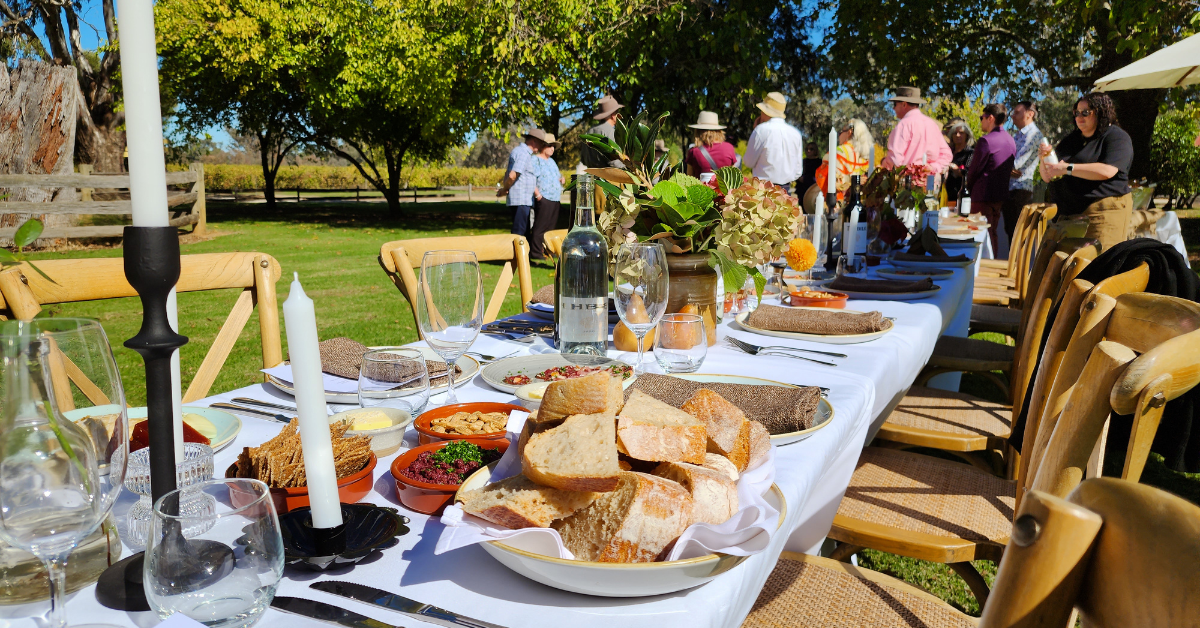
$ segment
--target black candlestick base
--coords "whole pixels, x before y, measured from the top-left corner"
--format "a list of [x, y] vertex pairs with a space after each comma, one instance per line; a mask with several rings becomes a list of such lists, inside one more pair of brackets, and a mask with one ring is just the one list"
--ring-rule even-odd
[[97, 582], [96, 593], [97, 600], [106, 607], [126, 612], [141, 612], [150, 610], [143, 587], [143, 565], [144, 553], [139, 552], [117, 562], [104, 571]]
[[836, 193], [826, 193], [826, 211], [825, 215], [827, 219], [828, 237], [826, 252], [826, 258], [825, 268], [828, 273], [835, 273], [837, 266], [837, 258], [834, 253], [834, 238], [842, 234], [835, 234], [834, 230], [834, 226], [840, 217], [837, 205], [837, 198]]
[[400, 515], [396, 509], [367, 504], [341, 504], [343, 524], [335, 528], [321, 529], [312, 527], [311, 508], [299, 508], [280, 516], [279, 520], [285, 552], [285, 564], [299, 566], [318, 571], [352, 565], [375, 552], [398, 544], [398, 537], [408, 533], [407, 518]]

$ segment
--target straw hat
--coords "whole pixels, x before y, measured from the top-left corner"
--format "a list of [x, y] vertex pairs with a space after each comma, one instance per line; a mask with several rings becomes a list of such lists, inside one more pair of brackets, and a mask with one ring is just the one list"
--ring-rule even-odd
[[889, 102], [893, 102], [897, 101], [920, 105], [927, 102], [921, 98], [921, 93], [919, 88], [903, 86], [895, 89], [895, 95], [889, 98]]
[[542, 139], [543, 143], [548, 146], [553, 146], [557, 147], [560, 143], [556, 138], [554, 134], [550, 133], [545, 133]]
[[524, 133], [524, 137], [531, 137], [538, 140], [542, 142], [546, 142], [547, 134], [540, 129], [536, 128], [532, 128]]
[[668, 149], [663, 139], [657, 139], [654, 143], [654, 149], [656, 153], [663, 152], [668, 152]]
[[764, 101], [756, 105], [759, 109], [769, 117], [778, 118], [784, 118], [787, 99], [780, 92], [770, 92], [764, 99]]
[[591, 117], [595, 120], [605, 120], [624, 106], [619, 103], [610, 95], [607, 95], [596, 102], [597, 112]]
[[696, 124], [688, 125], [689, 128], [704, 130], [719, 130], [727, 128], [723, 125], [720, 126], [717, 113], [708, 111], [700, 111]]

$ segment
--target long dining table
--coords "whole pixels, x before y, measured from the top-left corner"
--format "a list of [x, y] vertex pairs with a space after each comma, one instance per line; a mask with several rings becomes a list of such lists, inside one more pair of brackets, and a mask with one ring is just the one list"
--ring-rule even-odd
[[[397, 508], [411, 519], [409, 533], [399, 539], [399, 544], [350, 568], [321, 573], [289, 570], [277, 594], [319, 599], [398, 627], [425, 625], [413, 619], [308, 588], [310, 583], [326, 578], [360, 582], [502, 626], [662, 628], [668, 626], [736, 628], [745, 619], [783, 550], [818, 554], [863, 447], [924, 366], [940, 334], [966, 335], [974, 273], [969, 266], [955, 270], [952, 277], [935, 282], [941, 288], [934, 297], [914, 301], [850, 300], [847, 309], [879, 312], [894, 319], [894, 327], [880, 338], [863, 344], [835, 345], [760, 335], [743, 329], [732, 319], [718, 326], [718, 342], [709, 348], [700, 373], [744, 375], [791, 384], [827, 387], [834, 417], [806, 440], [775, 448], [775, 481], [786, 499], [784, 523], [767, 548], [705, 585], [672, 594], [638, 598], [608, 598], [569, 593], [536, 583], [507, 569], [475, 545], [435, 556], [434, 548], [444, 528], [438, 519], [406, 510], [398, 501], [389, 467], [396, 454], [380, 459], [374, 471], [374, 488], [364, 501]], [[154, 613], [120, 613], [100, 606], [90, 585], [71, 596], [66, 609], [72, 622], [99, 622], [147, 628], [160, 622]], [[840, 352], [849, 356], [832, 367], [787, 357], [746, 354], [727, 344], [727, 336], [762, 345], [780, 345]], [[214, 467], [224, 471], [244, 447], [257, 445], [279, 433], [281, 423], [242, 417], [242, 429], [231, 446], [215, 454]], [[497, 356], [550, 350], [543, 341], [530, 345], [481, 333], [470, 350]], [[270, 384], [260, 383], [206, 398], [191, 405], [204, 406], [238, 397], [289, 402], [293, 399]], [[456, 389], [460, 401], [516, 401], [512, 395], [492, 388], [477, 375]], [[28, 616], [44, 613], [45, 603], [0, 608], [0, 619], [17, 628], [41, 626]], [[315, 621], [269, 609], [258, 624], [267, 628], [321, 625]], [[127, 492], [114, 510], [118, 517], [135, 501]], [[444, 394], [433, 395], [430, 407], [443, 403]], [[417, 444], [412, 429], [406, 437], [407, 447]], [[647, 371], [658, 370], [650, 358]], [[611, 350], [610, 357], [629, 357]]]

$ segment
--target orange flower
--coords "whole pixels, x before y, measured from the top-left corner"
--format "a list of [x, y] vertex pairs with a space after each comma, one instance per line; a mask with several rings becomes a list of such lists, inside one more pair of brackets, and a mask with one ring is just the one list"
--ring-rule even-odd
[[812, 242], [807, 239], [801, 238], [796, 238], [789, 242], [785, 255], [789, 266], [793, 269], [799, 271], [805, 271], [811, 269], [817, 260], [818, 254]]

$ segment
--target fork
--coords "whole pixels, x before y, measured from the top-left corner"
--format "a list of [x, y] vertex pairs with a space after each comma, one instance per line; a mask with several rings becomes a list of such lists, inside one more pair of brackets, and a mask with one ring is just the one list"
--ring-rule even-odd
[[824, 365], [834, 367], [838, 366], [836, 364], [789, 353], [780, 352], [776, 353], [771, 353], [757, 347], [747, 348], [734, 343], [729, 343], [735, 348], [751, 355], [762, 355], [784, 357], [799, 359]]
[[781, 346], [757, 346], [746, 342], [731, 336], [730, 335], [727, 339], [749, 353], [754, 353], [761, 350], [778, 350], [797, 351], [814, 353], [839, 358], [848, 358], [846, 354], [793, 347]]
[[513, 356], [520, 352], [519, 350], [506, 355], [497, 357], [476, 352], [464, 352], [468, 355], [476, 356], [481, 363], [490, 363]]

